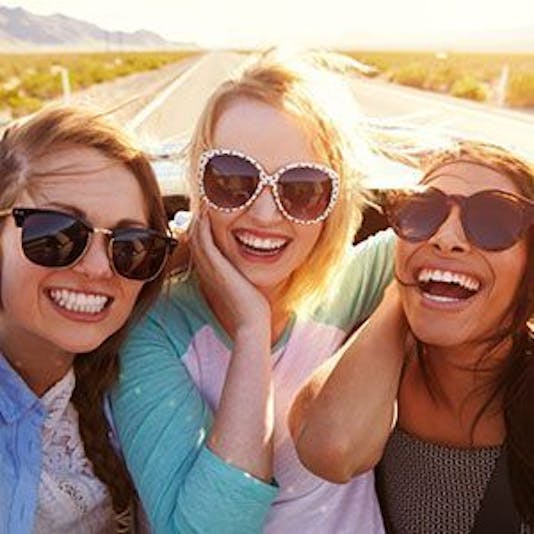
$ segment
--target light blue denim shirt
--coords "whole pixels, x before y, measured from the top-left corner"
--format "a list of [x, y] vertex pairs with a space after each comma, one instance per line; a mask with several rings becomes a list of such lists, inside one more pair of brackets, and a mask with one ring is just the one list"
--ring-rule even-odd
[[42, 428], [46, 416], [46, 412], [39, 399], [12, 368], [4, 357], [0, 353], [0, 534], [28, 534], [32, 532], [38, 496], [42, 458]]

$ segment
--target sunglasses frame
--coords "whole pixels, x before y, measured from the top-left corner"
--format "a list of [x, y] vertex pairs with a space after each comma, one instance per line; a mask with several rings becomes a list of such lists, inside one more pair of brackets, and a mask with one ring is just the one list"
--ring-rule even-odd
[[[270, 176], [256, 159], [239, 151], [230, 149], [217, 148], [204, 151], [200, 156], [198, 171], [198, 179], [201, 198], [205, 198], [209, 206], [216, 210], [227, 213], [233, 213], [250, 207], [266, 186], [270, 186], [276, 206], [287, 220], [300, 224], [315, 224], [325, 220], [331, 213], [337, 201], [340, 181], [339, 176], [334, 170], [327, 166], [316, 162], [297, 162], [285, 165]], [[252, 164], [258, 172], [258, 183], [251, 197], [240, 206], [229, 208], [218, 206], [207, 196], [204, 184], [204, 177], [206, 166], [216, 156], [231, 156], [238, 157]], [[321, 215], [313, 219], [306, 220], [297, 218], [289, 214], [283, 206], [278, 190], [278, 182], [284, 173], [295, 168], [314, 169], [322, 172], [330, 178], [332, 185], [329, 203]]]
[[[16, 226], [22, 230], [26, 219], [33, 214], [44, 214], [49, 213], [71, 218], [87, 230], [88, 236], [84, 248], [76, 258], [71, 262], [65, 265], [53, 266], [48, 266], [37, 263], [25, 254], [21, 231], [21, 246], [25, 257], [32, 263], [42, 267], [60, 270], [73, 267], [83, 259], [91, 245], [93, 234], [103, 234], [107, 239], [106, 255], [113, 273], [126, 279], [142, 282], [149, 282], [157, 278], [163, 270], [167, 260], [178, 243], [179, 242], [169, 235], [165, 235], [155, 230], [149, 228], [135, 227], [112, 229], [101, 227], [94, 227], [90, 225], [82, 219], [70, 213], [62, 212], [57, 210], [42, 208], [28, 208], [15, 207], [0, 211], [0, 218], [6, 217], [12, 215], [15, 221]], [[134, 230], [146, 231], [147, 235], [157, 236], [163, 239], [166, 244], [166, 250], [165, 255], [157, 272], [148, 278], [144, 278], [140, 279], [126, 276], [117, 271], [113, 255], [113, 241], [123, 232], [125, 233]]]
[[[520, 195], [496, 189], [491, 189], [479, 191], [471, 195], [448, 194], [435, 187], [425, 187], [416, 189], [391, 192], [386, 195], [385, 208], [385, 213], [390, 224], [399, 238], [411, 242], [421, 242], [430, 239], [448, 219], [450, 217], [452, 206], [458, 205], [460, 209], [460, 220], [462, 227], [464, 233], [470, 243], [480, 249], [490, 251], [501, 251], [510, 248], [522, 239], [528, 229], [534, 222], [534, 201]], [[514, 241], [509, 245], [502, 247], [487, 248], [477, 244], [464, 220], [464, 207], [468, 199], [481, 195], [497, 195], [505, 200], [514, 204], [520, 212], [522, 221], [521, 230]], [[408, 199], [415, 195], [421, 195], [430, 192], [437, 193], [444, 198], [447, 211], [444, 219], [439, 222], [434, 230], [427, 236], [419, 238], [404, 237], [400, 225], [396, 224], [394, 213], [397, 205], [404, 199]]]

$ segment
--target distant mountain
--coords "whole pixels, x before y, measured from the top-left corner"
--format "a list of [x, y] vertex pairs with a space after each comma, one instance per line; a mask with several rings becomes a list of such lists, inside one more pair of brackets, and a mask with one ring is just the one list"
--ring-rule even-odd
[[21, 49], [42, 47], [51, 48], [125, 48], [162, 48], [174, 45], [155, 33], [143, 30], [130, 33], [124, 32], [107, 31], [93, 24], [58, 14], [46, 16], [36, 15], [21, 8], [10, 8], [0, 6], [0, 48], [9, 49]]

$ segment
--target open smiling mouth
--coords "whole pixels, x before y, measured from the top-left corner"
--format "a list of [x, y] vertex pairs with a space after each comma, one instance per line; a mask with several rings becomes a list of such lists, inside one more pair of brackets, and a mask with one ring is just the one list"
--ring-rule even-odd
[[239, 246], [249, 253], [262, 256], [274, 256], [282, 252], [289, 244], [290, 240], [286, 238], [261, 238], [247, 232], [235, 232], [234, 236]]
[[67, 310], [71, 312], [94, 315], [101, 313], [104, 309], [110, 305], [113, 299], [107, 295], [79, 292], [63, 289], [50, 289], [48, 294], [52, 301], [59, 307]]
[[481, 284], [479, 280], [470, 275], [455, 272], [424, 268], [417, 274], [417, 284], [420, 290], [427, 299], [439, 302], [448, 303], [464, 301], [474, 296], [480, 289]]

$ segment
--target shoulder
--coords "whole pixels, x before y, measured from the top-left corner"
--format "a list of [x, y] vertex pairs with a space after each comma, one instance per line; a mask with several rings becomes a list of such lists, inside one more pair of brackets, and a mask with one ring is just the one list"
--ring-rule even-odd
[[121, 352], [127, 352], [129, 347], [139, 341], [145, 344], [153, 341], [156, 345], [163, 341], [175, 346], [178, 352], [182, 353], [199, 330], [212, 321], [209, 309], [201, 294], [197, 284], [193, 279], [185, 282], [170, 282], [163, 290], [155, 303], [144, 316], [132, 325], [125, 346]]
[[391, 229], [376, 234], [348, 249], [344, 259], [332, 278], [328, 281], [329, 287], [328, 297], [312, 315], [319, 321], [337, 325], [347, 332], [351, 330], [372, 312], [380, 300], [384, 289], [391, 280], [393, 275], [393, 254], [395, 242], [395, 237]]

